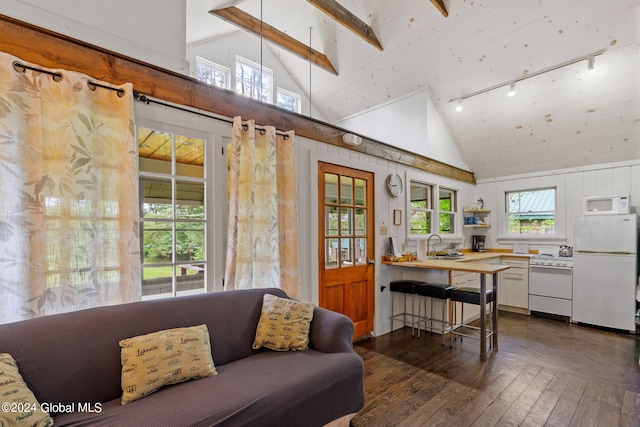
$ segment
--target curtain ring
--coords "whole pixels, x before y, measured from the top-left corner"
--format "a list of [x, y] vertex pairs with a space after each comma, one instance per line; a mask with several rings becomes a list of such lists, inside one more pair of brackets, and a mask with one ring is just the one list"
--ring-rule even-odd
[[290, 135], [287, 134], [283, 135], [283, 139], [286, 140], [290, 139], [289, 138], [289, 136]]
[[26, 71], [26, 67], [18, 62], [19, 61], [14, 61], [12, 65], [13, 65], [14, 70], [19, 73], [25, 73]]
[[265, 135], [266, 131], [264, 128], [263, 128], [259, 129], [260, 136], [261, 135]]
[[244, 131], [248, 131], [248, 124], [242, 124], [242, 127]]

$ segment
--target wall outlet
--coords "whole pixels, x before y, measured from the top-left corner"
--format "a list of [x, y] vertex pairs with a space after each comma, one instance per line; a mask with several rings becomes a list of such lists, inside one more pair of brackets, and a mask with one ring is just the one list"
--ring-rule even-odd
[[388, 233], [388, 227], [385, 225], [381, 225], [380, 228], [380, 235], [387, 235]]

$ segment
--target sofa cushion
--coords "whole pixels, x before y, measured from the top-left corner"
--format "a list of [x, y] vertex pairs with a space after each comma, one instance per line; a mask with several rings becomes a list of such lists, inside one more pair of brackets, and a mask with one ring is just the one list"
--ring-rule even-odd
[[122, 380], [122, 388], [123, 392], [121, 401], [123, 405], [153, 393], [162, 386], [181, 382], [191, 379], [203, 378], [217, 374], [211, 354], [209, 333], [206, 324], [192, 327], [170, 329], [126, 339], [119, 342], [121, 348]]
[[270, 349], [279, 351], [298, 350], [307, 350], [309, 346], [309, 330], [314, 310], [314, 304], [279, 297], [269, 294], [264, 294], [261, 314], [257, 327], [253, 348], [257, 349], [263, 346]]
[[222, 426], [299, 427], [321, 426], [344, 415], [356, 412], [363, 406], [363, 361], [355, 352], [343, 353], [322, 353], [311, 349], [303, 352], [283, 352], [267, 351], [223, 365], [217, 365], [218, 376], [167, 386], [148, 396], [123, 406], [116, 400], [102, 404], [102, 413], [79, 412], [59, 415], [55, 419], [56, 425], [90, 426], [94, 425], [128, 427]]
[[2, 353], [0, 356], [0, 392], [2, 407], [0, 410], [0, 426], [36, 426], [41, 427], [53, 425], [53, 421], [48, 412], [44, 411], [32, 392], [24, 381], [20, 373], [16, 362], [12, 356], [8, 353]]

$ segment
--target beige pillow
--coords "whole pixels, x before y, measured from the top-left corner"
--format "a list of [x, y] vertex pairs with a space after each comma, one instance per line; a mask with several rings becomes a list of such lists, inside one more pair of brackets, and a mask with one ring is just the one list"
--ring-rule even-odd
[[314, 304], [282, 298], [269, 294], [264, 294], [261, 315], [257, 327], [255, 339], [252, 348], [257, 349], [263, 346], [276, 351], [300, 350], [307, 350], [309, 343], [309, 335], [310, 323], [313, 316]]
[[121, 401], [123, 405], [150, 394], [158, 390], [162, 386], [181, 382], [191, 379], [203, 378], [208, 376], [217, 375], [211, 353], [209, 333], [206, 325], [165, 330], [120, 341], [122, 370], [121, 383], [123, 393]]
[[43, 411], [39, 403], [32, 392], [28, 387], [18, 370], [17, 363], [9, 353], [2, 353], [0, 356], [0, 402], [3, 406], [0, 410], [0, 427], [5, 425], [14, 427], [29, 426], [47, 427], [53, 425], [53, 420], [46, 411]]

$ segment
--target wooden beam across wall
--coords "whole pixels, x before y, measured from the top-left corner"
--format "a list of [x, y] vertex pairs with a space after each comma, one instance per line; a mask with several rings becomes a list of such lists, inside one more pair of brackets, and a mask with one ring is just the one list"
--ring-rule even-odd
[[0, 14], [0, 51], [13, 55], [23, 60], [48, 68], [76, 71], [115, 85], [130, 82], [137, 92], [156, 99], [208, 112], [228, 118], [240, 116], [246, 119], [254, 119], [258, 124], [274, 126], [282, 130], [294, 130], [298, 136], [347, 149], [356, 151], [457, 180], [475, 184], [475, 177], [471, 172], [362, 136], [363, 141], [360, 146], [347, 146], [341, 138], [348, 131], [317, 120], [287, 111], [272, 105], [253, 100], [244, 96], [200, 82], [193, 78], [177, 73], [44, 29], [5, 16]]
[[230, 23], [248, 31], [271, 42], [303, 59], [310, 61], [315, 65], [335, 75], [339, 74], [328, 58], [323, 54], [291, 37], [283, 32], [236, 7], [226, 7], [228, 8], [215, 9], [208, 12], [211, 14], [217, 16]]
[[372, 28], [361, 20], [347, 9], [340, 5], [334, 0], [306, 0], [310, 3], [348, 29], [379, 50], [382, 51], [383, 49]]

